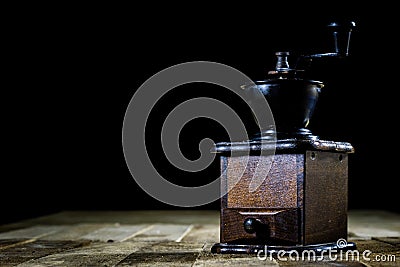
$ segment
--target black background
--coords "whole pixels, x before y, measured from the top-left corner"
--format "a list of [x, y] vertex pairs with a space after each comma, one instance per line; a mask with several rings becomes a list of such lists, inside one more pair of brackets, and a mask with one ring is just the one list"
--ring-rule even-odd
[[[398, 29], [396, 15], [388, 5], [347, 8], [336, 3], [331, 6], [273, 6], [268, 3], [260, 6], [245, 6], [234, 4], [220, 8], [202, 2], [184, 6], [120, 7], [99, 6], [61, 7], [28, 7], [12, 9], [3, 41], [7, 44], [4, 75], [6, 82], [2, 88], [4, 149], [1, 176], [1, 223], [66, 210], [179, 209], [160, 202], [147, 195], [133, 180], [125, 163], [122, 147], [122, 125], [126, 109], [137, 88], [153, 75], [167, 67], [190, 61], [214, 61], [236, 68], [254, 80], [264, 79], [267, 71], [275, 66], [275, 51], [288, 51], [295, 53], [332, 52], [332, 44], [324, 25], [332, 21], [350, 19], [355, 21], [357, 26], [352, 35], [350, 57], [340, 62], [317, 63], [314, 71], [315, 79], [324, 81], [325, 85], [309, 128], [323, 139], [351, 142], [357, 152], [350, 157], [349, 176], [349, 209], [383, 209], [398, 212], [397, 188], [399, 145], [396, 128], [398, 121], [398, 47], [395, 39]], [[204, 85], [178, 88], [158, 104], [149, 123], [150, 154], [156, 159], [156, 167], [172, 181], [184, 185], [198, 185], [208, 183], [218, 172], [218, 162], [202, 173], [183, 176], [162, 158], [159, 136], [160, 124], [173, 107], [181, 100], [197, 96], [206, 96], [223, 99], [228, 104], [235, 104], [223, 88]], [[228, 141], [223, 129], [215, 123], [199, 119], [188, 124], [182, 132], [182, 150], [189, 159], [198, 157], [198, 141], [207, 136], [217, 141]], [[219, 209], [219, 203], [215, 202], [197, 209]]]

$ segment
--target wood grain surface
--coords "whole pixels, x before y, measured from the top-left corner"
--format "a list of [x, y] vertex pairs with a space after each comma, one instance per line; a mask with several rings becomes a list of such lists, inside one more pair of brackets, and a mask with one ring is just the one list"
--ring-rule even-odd
[[327, 257], [314, 261], [299, 261], [288, 258], [258, 259], [256, 255], [212, 254], [210, 250], [212, 245], [219, 241], [219, 211], [189, 211], [120, 211], [112, 212], [68, 211], [6, 225], [0, 226], [0, 266], [164, 266], [326, 266], [399, 266], [400, 246], [400, 215], [378, 210], [357, 210], [349, 212], [349, 241], [355, 242], [360, 253], [369, 250], [369, 262], [363, 259], [355, 260], [332, 260]]

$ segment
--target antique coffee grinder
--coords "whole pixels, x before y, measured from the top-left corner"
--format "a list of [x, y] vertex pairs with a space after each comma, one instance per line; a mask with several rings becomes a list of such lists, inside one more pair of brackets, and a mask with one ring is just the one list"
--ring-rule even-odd
[[[277, 60], [276, 69], [268, 73], [268, 79], [256, 82], [253, 87], [244, 87], [244, 91], [259, 90], [267, 100], [275, 120], [275, 125], [265, 129], [246, 142], [217, 143], [213, 151], [219, 155], [221, 164], [221, 187], [226, 188], [231, 182], [243, 160], [242, 151], [251, 151], [240, 180], [221, 198], [220, 241], [211, 248], [213, 253], [256, 253], [268, 246], [269, 253], [280, 250], [291, 251], [312, 250], [316, 252], [329, 249], [355, 249], [355, 244], [347, 241], [347, 216], [348, 154], [355, 151], [350, 143], [324, 140], [313, 134], [307, 127], [324, 83], [310, 79], [307, 70], [313, 60], [323, 60], [330, 57], [345, 58], [348, 54], [350, 37], [354, 22], [344, 24], [332, 23], [328, 26], [333, 32], [335, 51], [331, 53], [312, 54], [299, 57], [293, 69], [289, 67], [288, 52], [276, 52]], [[270, 162], [270, 168], [259, 187], [250, 193], [249, 186], [255, 170], [255, 166], [261, 162]], [[275, 155], [262, 155], [261, 151], [271, 149], [270, 142], [274, 142]], [[276, 135], [276, 139], [270, 138]]]

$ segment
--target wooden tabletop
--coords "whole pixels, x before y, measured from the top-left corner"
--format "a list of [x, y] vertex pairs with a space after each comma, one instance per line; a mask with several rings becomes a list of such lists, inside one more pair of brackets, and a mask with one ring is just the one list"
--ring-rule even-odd
[[360, 257], [352, 256], [346, 259], [337, 255], [336, 259], [331, 255], [314, 259], [272, 258], [263, 259], [253, 255], [241, 255], [211, 254], [210, 249], [213, 244], [219, 241], [219, 211], [195, 211], [171, 210], [169, 211], [67, 211], [51, 215], [0, 226], [0, 266], [295, 266], [299, 265], [316, 266], [400, 266], [400, 214], [374, 210], [354, 210], [349, 212], [349, 233], [348, 240], [356, 243]]

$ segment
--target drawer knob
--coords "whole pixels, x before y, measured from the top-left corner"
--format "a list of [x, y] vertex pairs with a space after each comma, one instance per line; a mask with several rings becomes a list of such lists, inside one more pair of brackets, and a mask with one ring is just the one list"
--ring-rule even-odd
[[244, 220], [244, 229], [247, 233], [252, 234], [256, 232], [260, 225], [260, 222], [254, 218], [248, 218]]

